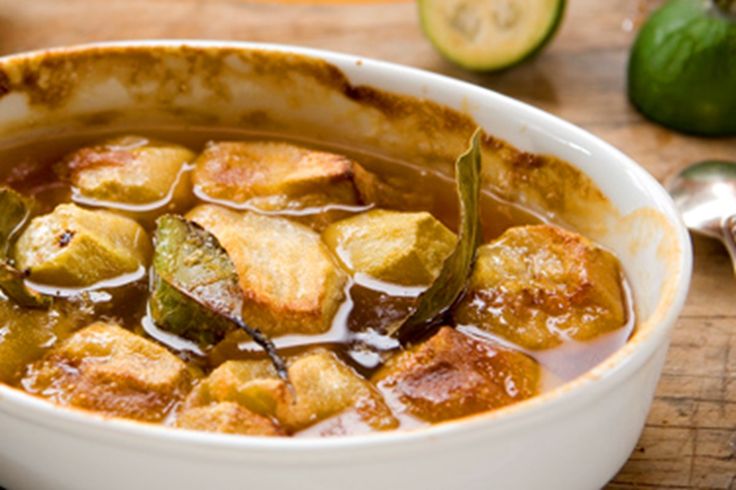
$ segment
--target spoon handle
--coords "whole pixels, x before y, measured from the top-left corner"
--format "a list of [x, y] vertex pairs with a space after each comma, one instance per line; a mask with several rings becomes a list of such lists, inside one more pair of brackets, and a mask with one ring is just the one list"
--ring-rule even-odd
[[736, 274], [736, 214], [735, 214], [723, 219], [721, 224], [722, 232], [724, 239], [724, 243], [730, 256], [735, 276]]

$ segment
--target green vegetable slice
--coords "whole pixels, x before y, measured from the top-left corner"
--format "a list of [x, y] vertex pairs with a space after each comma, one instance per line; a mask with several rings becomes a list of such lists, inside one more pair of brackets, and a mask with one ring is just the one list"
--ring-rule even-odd
[[238, 277], [232, 261], [215, 237], [197, 224], [175, 215], [164, 215], [157, 220], [153, 266], [153, 284], [150, 304], [153, 321], [162, 329], [196, 342], [203, 346], [210, 346], [223, 338], [226, 333], [236, 327], [245, 331], [270, 357], [280, 377], [287, 380], [286, 366], [273, 344], [261, 331], [246, 324], [242, 317], [243, 295], [238, 283]]
[[31, 202], [26, 198], [8, 187], [0, 187], [0, 288], [9, 298], [20, 306], [30, 308], [47, 308], [51, 303], [51, 298], [44, 296], [28, 288], [25, 284], [25, 274], [14, 267], [8, 256], [12, 238], [22, 227], [30, 216]]
[[565, 8], [565, 0], [420, 0], [418, 5], [421, 25], [425, 33], [441, 54], [453, 62], [469, 70], [488, 71], [504, 69], [521, 62], [537, 53], [551, 40], [560, 24]]
[[436, 324], [461, 296], [469, 279], [482, 234], [479, 209], [481, 161], [480, 144], [481, 132], [479, 128], [471, 138], [470, 147], [456, 160], [455, 171], [461, 219], [458, 240], [454, 249], [445, 261], [439, 275], [430, 288], [420, 295], [412, 313], [402, 321], [391, 326], [388, 330], [388, 334], [396, 337], [403, 342], [420, 336]]

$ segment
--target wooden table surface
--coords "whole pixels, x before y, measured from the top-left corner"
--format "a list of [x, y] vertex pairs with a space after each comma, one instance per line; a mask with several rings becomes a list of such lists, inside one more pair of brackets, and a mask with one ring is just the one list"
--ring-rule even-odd
[[[290, 43], [335, 50], [402, 63], [461, 78], [526, 101], [569, 120], [613, 143], [662, 180], [690, 162], [708, 158], [736, 158], [736, 138], [706, 139], [682, 136], [648, 123], [630, 107], [625, 96], [625, 68], [628, 50], [643, 13], [657, 4], [657, 0], [570, 0], [561, 33], [541, 56], [511, 71], [493, 75], [474, 75], [455, 68], [439, 57], [420, 32], [414, 2], [381, 0], [322, 0], [320, 6], [289, 0], [288, 5], [259, 1], [227, 0], [0, 0], [0, 54], [60, 45], [107, 40], [157, 38], [225, 39]], [[736, 284], [726, 254], [718, 243], [695, 238], [695, 265], [692, 290], [678, 325], [646, 429], [630, 459], [608, 488], [613, 489], [650, 488], [707, 488], [736, 490]]]

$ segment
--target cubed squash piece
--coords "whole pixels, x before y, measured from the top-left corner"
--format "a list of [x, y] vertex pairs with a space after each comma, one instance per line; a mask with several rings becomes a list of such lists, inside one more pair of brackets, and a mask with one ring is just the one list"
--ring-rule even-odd
[[[308, 205], [320, 205], [328, 202], [354, 204], [359, 201], [359, 194], [353, 181], [358, 164], [342, 155], [313, 150], [282, 142], [243, 142], [210, 142], [197, 159], [193, 179], [195, 186], [208, 197], [241, 203], [257, 198], [280, 196], [291, 198]], [[324, 203], [317, 196], [328, 198]], [[270, 200], [255, 200], [266, 204]]]
[[205, 406], [185, 409], [177, 416], [176, 427], [202, 431], [244, 435], [277, 436], [285, 435], [283, 431], [270, 419], [257, 414], [234, 402], [220, 402]]
[[323, 233], [323, 239], [337, 257], [343, 262], [347, 269], [355, 273], [362, 273], [383, 281], [409, 286], [430, 285], [438, 275], [444, 261], [451, 252], [456, 242], [456, 236], [428, 212], [403, 212], [383, 210], [374, 210], [331, 224]]
[[527, 349], [545, 349], [557, 346], [567, 339], [585, 341], [622, 327], [626, 323], [627, 315], [619, 265], [614, 256], [578, 234], [550, 225], [536, 225], [511, 228], [496, 240], [480, 248], [468, 291], [454, 312], [455, 323], [473, 325], [497, 335]]
[[[321, 208], [329, 204], [346, 205], [356, 205], [362, 203], [366, 194], [370, 193], [375, 177], [358, 164], [342, 155], [313, 150], [282, 142], [259, 142], [227, 142], [209, 143], [197, 160], [193, 178], [195, 189], [208, 198], [242, 204], [247, 203], [263, 211], [300, 210], [307, 208]], [[295, 215], [294, 219], [320, 229], [330, 222], [346, 215], [338, 210], [311, 215]]]
[[346, 275], [339, 267], [317, 233], [305, 226], [282, 218], [259, 215], [252, 212], [239, 213], [214, 205], [202, 205], [191, 211], [186, 217], [201, 225], [216, 237], [232, 259], [239, 276], [239, 282], [245, 298], [243, 313], [245, 321], [269, 335], [276, 336], [290, 333], [311, 334], [322, 333], [330, 329], [334, 314], [344, 297], [343, 289], [347, 279]]
[[65, 341], [47, 353], [42, 359], [31, 366], [21, 383], [28, 392], [51, 399], [58, 404], [77, 407], [110, 415], [158, 423], [187, 395], [191, 381], [191, 375], [185, 363], [164, 348], [125, 329], [111, 324], [95, 323], [75, 333]]
[[536, 362], [524, 354], [506, 349], [488, 342], [472, 338], [449, 327], [443, 327], [428, 340], [394, 356], [371, 379], [387, 397], [402, 405], [404, 410], [412, 416], [433, 423], [457, 418], [502, 407], [531, 397], [538, 391], [540, 368]]
[[323, 420], [351, 410], [375, 430], [384, 430], [397, 427], [397, 423], [381, 396], [371, 385], [348, 366], [338, 359], [334, 353], [320, 349], [303, 354], [289, 362], [288, 373], [294, 390], [292, 394], [283, 381], [279, 379], [270, 363], [266, 361], [228, 361], [216, 369], [192, 394], [187, 403], [195, 406], [203, 403], [229, 401], [237, 403], [256, 413], [277, 419], [281, 426], [291, 434]]
[[60, 302], [56, 303], [49, 310], [37, 309], [29, 309], [18, 306], [10, 300], [3, 298], [0, 301], [0, 383], [12, 384], [22, 376], [27, 364], [38, 360], [44, 353], [70, 334], [80, 326], [88, 323], [86, 312], [78, 311], [71, 305]]
[[289, 377], [295, 388], [296, 395], [294, 401], [287, 390], [287, 403], [278, 404], [276, 414], [284, 426], [294, 431], [348, 410], [354, 410], [370, 425], [377, 430], [394, 429], [398, 423], [381, 396], [374, 387], [329, 351], [316, 351], [296, 359], [289, 369]]
[[41, 283], [58, 286], [77, 287], [89, 286], [101, 281], [137, 271], [148, 263], [151, 253], [150, 239], [144, 229], [134, 220], [102, 210], [91, 211], [72, 204], [61, 204], [52, 213], [34, 218], [18, 240], [15, 249], [15, 258], [19, 269], [29, 271], [31, 280]]
[[57, 172], [64, 179], [70, 182], [81, 197], [98, 201], [131, 205], [143, 205], [157, 203], [166, 200], [171, 210], [192, 199], [190, 172], [185, 172], [185, 165], [191, 164], [195, 158], [195, 154], [186, 148], [179, 145], [152, 140], [144, 137], [130, 135], [111, 139], [99, 145], [82, 148], [67, 156], [57, 168]]

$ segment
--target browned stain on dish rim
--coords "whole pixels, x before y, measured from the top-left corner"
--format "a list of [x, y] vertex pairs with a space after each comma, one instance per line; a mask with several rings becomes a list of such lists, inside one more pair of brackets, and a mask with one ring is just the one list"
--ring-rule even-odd
[[[31, 109], [41, 114], [35, 121], [12, 128], [12, 134], [43, 128], [45, 115], [64, 115], [65, 108], [89, 79], [103, 74], [118, 78], [126, 88], [130, 88], [133, 100], [154, 105], [162, 112], [189, 114], [174, 104], [176, 96], [190, 92], [193, 78], [205, 80], [210, 94], [221, 101], [232, 101], [233, 95], [226, 78], [232, 75], [231, 63], [234, 59], [253, 70], [242, 75], [267, 79], [280, 89], [287, 88], [296, 74], [357, 105], [360, 110], [379, 113], [386, 128], [395, 128], [410, 143], [442, 136], [443, 145], [426, 148], [417, 160], [406, 154], [406, 159], [450, 174], [455, 154], [459, 154], [477, 124], [469, 115], [426, 99], [392, 93], [369, 86], [352, 84], [342, 71], [324, 60], [299, 54], [245, 47], [174, 44], [169, 45], [98, 45], [52, 50], [0, 58], [0, 101], [9, 94], [24, 94]], [[499, 138], [485, 134], [483, 140], [484, 184], [501, 198], [524, 205], [554, 221], [575, 228], [585, 234], [600, 235], [604, 227], [622, 216], [589, 177], [573, 166], [553, 156], [533, 154], [519, 150]], [[512, 406], [443, 423], [452, 424], [468, 420], [496, 418], [525, 406], [543, 403], [597, 379], [629, 357], [663, 320], [676, 299], [680, 280], [679, 258], [683, 252], [678, 246], [666, 247], [659, 246], [658, 257], [678, 268], [670, 272], [655, 311], [639, 324], [632, 339], [608, 359], [584, 375], [556, 389]], [[288, 130], [267, 112], [256, 110], [240, 114], [238, 121], [270, 125]], [[116, 110], [74, 115], [71, 119], [82, 124], [96, 124], [115, 120]], [[662, 215], [652, 209], [662, 230], [662, 240], [677, 244], [677, 229]], [[143, 86], [152, 81], [156, 86], [154, 91], [135, 92], [134, 88]], [[205, 111], [195, 117], [217, 124], [216, 119]], [[166, 63], [172, 60], [184, 61], [176, 67]], [[380, 148], [379, 153], [391, 148]]]
[[[323, 60], [290, 53], [230, 47], [113, 45], [54, 50], [23, 56], [0, 59], [0, 99], [10, 93], [24, 94], [33, 110], [48, 115], [59, 115], [83, 85], [92, 78], [107, 74], [129, 88], [133, 98], [156, 106], [158, 111], [182, 114], [186, 112], [176, 105], [177, 96], [191, 91], [192, 79], [202, 80], [213, 97], [226, 102], [233, 98], [227, 79], [233, 77], [233, 64], [241, 64], [251, 70], [243, 77], [267, 80], [269, 84], [287, 89], [298, 75], [355, 104], [363, 111], [378, 111], [386, 129], [396, 129], [406, 141], [403, 148], [420, 148], [429, 141], [443, 140], [443, 145], [435, 144], [423, 152], [419, 163], [433, 166], [449, 174], [454, 156], [459, 154], [477, 124], [469, 115], [425, 99], [392, 93], [364, 85], [353, 85], [341, 70]], [[483, 142], [485, 161], [485, 184], [501, 197], [515, 202], [525, 195], [525, 205], [554, 219], [580, 229], [593, 222], [591, 214], [612, 212], [609, 202], [588, 177], [570, 165], [554, 157], [524, 152], [493, 136], [485, 135]], [[259, 110], [241, 113], [240, 121], [246, 124], [259, 124], [287, 131], [274, 115]], [[216, 115], [203, 111], [199, 118], [200, 122], [217, 124]], [[86, 114], [76, 122], [94, 123], [96, 114]], [[139, 90], [148, 83], [156, 85], [155, 90]], [[110, 121], [115, 118], [115, 111], [108, 111], [104, 115]], [[172, 58], [181, 62], [178, 66], [171, 63]]]

